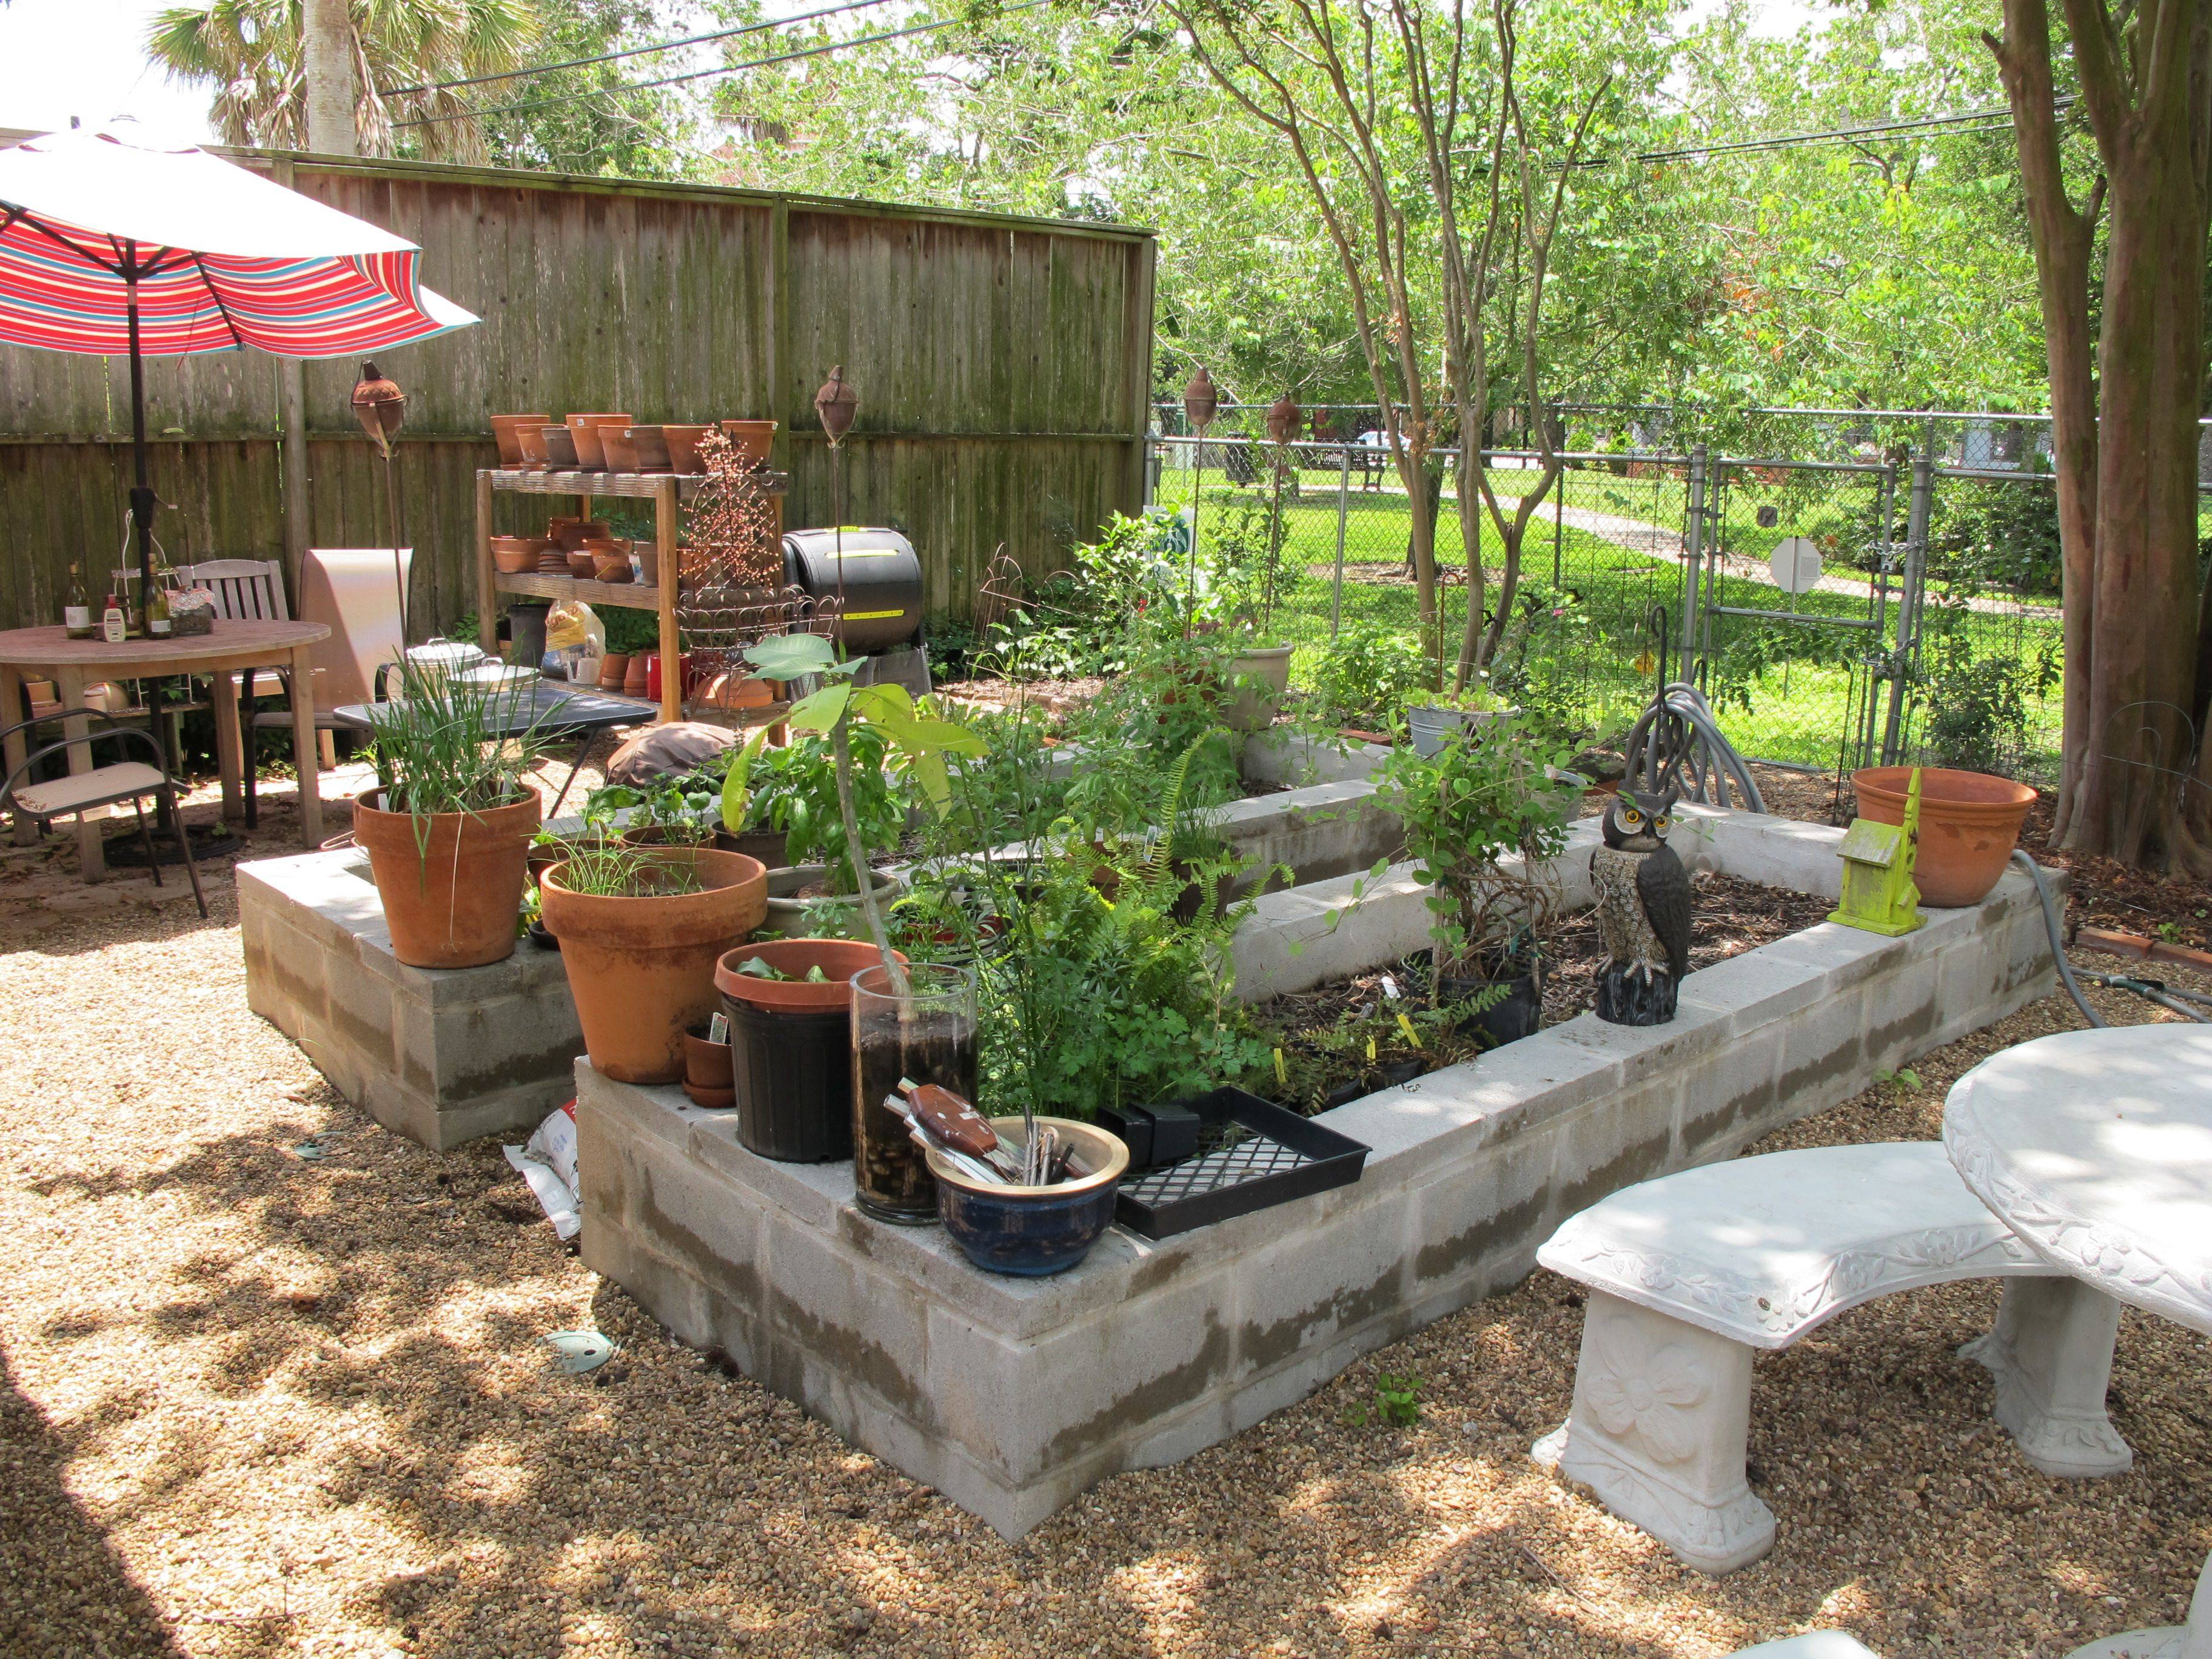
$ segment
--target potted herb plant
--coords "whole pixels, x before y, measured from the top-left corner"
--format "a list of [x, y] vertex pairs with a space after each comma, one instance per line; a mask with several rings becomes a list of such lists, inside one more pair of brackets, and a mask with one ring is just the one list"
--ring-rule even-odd
[[1565, 849], [1568, 818], [1578, 795], [1574, 783], [1556, 780], [1534, 736], [1510, 719], [1492, 726], [1480, 742], [1469, 732], [1452, 733], [1432, 755], [1408, 748], [1395, 749], [1378, 775], [1378, 804], [1398, 817], [1419, 877], [1431, 888], [1432, 1003], [1483, 1000], [1471, 1018], [1499, 1042], [1534, 1033], [1540, 1022], [1544, 968], [1541, 941], [1559, 898], [1545, 866]]
[[[746, 766], [741, 822], [784, 836], [784, 863], [769, 866], [769, 925], [787, 935], [846, 935], [858, 927], [856, 868], [868, 868], [865, 854], [856, 861], [850, 849], [854, 839], [864, 848], [887, 848], [896, 845], [907, 829], [907, 810], [889, 770], [890, 740], [882, 728], [864, 723], [851, 729], [847, 741], [851, 763], [848, 783], [854, 833], [849, 837], [841, 801], [836, 745], [825, 734], [794, 729], [792, 743], [779, 750], [763, 750]], [[872, 893], [878, 905], [888, 905], [902, 889], [896, 876], [869, 869]], [[726, 781], [723, 805], [726, 826], [730, 800]]]
[[1422, 690], [1407, 695], [1405, 720], [1415, 753], [1425, 757], [1436, 756], [1453, 734], [1477, 730], [1519, 717], [1521, 712], [1492, 688], [1486, 675], [1478, 674], [1457, 692]]
[[545, 872], [539, 886], [544, 925], [557, 938], [592, 1065], [610, 1079], [631, 1083], [674, 1083], [685, 1074], [685, 1034], [716, 1010], [715, 964], [759, 926], [765, 915], [765, 871], [757, 860], [700, 846], [637, 846], [598, 839]]
[[540, 748], [532, 732], [508, 738], [498, 721], [498, 693], [404, 661], [400, 665], [401, 696], [374, 706], [370, 751], [379, 787], [354, 803], [354, 840], [367, 852], [396, 956], [404, 964], [428, 968], [472, 967], [501, 960], [514, 950], [529, 849], [541, 821], [543, 803], [529, 775]]
[[823, 1162], [853, 1156], [851, 1005], [854, 975], [881, 961], [874, 945], [863, 940], [799, 939], [742, 945], [724, 953], [714, 976], [730, 1027], [729, 1049], [740, 1143], [757, 1156], [789, 1162]]

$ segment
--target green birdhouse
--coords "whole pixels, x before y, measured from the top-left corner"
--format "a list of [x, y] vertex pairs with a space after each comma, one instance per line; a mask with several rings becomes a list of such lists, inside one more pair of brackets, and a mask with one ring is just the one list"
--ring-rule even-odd
[[1843, 865], [1841, 900], [1826, 920], [1894, 937], [1917, 930], [1926, 920], [1917, 913], [1918, 890], [1913, 881], [1921, 801], [1921, 774], [1917, 767], [1912, 771], [1902, 825], [1881, 823], [1863, 817], [1855, 819], [1838, 848]]

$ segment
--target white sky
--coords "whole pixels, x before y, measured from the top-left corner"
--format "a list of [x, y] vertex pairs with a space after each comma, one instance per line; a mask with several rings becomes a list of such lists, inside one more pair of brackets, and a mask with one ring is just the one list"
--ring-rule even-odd
[[[47, 130], [66, 126], [73, 115], [89, 126], [128, 112], [160, 136], [189, 141], [208, 139], [205, 92], [173, 84], [147, 60], [142, 43], [153, 14], [173, 0], [9, 0], [0, 8], [0, 128]], [[1760, 33], [1786, 34], [1810, 17], [1814, 9], [1808, 0], [1753, 0]], [[808, 9], [821, 0], [787, 0], [769, 9], [775, 14]], [[1711, 9], [1715, 0], [1698, 0], [1692, 14]]]

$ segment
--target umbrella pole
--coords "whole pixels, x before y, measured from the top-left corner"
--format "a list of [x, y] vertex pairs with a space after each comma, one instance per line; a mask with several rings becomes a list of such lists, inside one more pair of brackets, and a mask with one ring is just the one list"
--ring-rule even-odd
[[143, 374], [135, 243], [125, 268], [132, 424], [134, 483], [130, 493], [130, 510], [134, 526], [141, 582], [140, 602], [142, 608], [149, 606], [152, 586], [151, 567], [151, 525], [155, 497], [150, 485], [144, 404]]

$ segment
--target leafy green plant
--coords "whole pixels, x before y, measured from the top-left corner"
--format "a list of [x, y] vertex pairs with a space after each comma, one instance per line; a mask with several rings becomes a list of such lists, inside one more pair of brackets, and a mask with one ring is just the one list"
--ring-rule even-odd
[[1425, 1387], [1425, 1382], [1415, 1375], [1380, 1372], [1376, 1376], [1371, 1401], [1353, 1407], [1346, 1414], [1346, 1421], [1352, 1426], [1385, 1425], [1410, 1427], [1419, 1424], [1421, 1413], [1420, 1396]]
[[1419, 878], [1431, 884], [1431, 936], [1437, 980], [1463, 969], [1485, 977], [1498, 977], [1534, 952], [1557, 901], [1556, 889], [1540, 869], [1565, 849], [1567, 820], [1579, 794], [1574, 783], [1554, 779], [1550, 769], [1562, 757], [1547, 755], [1521, 722], [1507, 720], [1452, 734], [1435, 756], [1423, 758], [1408, 745], [1395, 750], [1379, 774], [1378, 803], [1399, 817]]
[[1923, 741], [1931, 757], [1939, 765], [1971, 771], [1997, 772], [2005, 769], [2028, 745], [2028, 697], [2044, 696], [2057, 681], [2054, 652], [2048, 647], [2033, 662], [2009, 655], [1976, 655], [1962, 623], [1965, 613], [1956, 607], [1930, 607], [1928, 645], [1919, 677], [1927, 709]]
[[398, 697], [371, 706], [368, 756], [376, 770], [384, 811], [409, 813], [417, 820], [418, 838], [427, 843], [429, 815], [478, 813], [520, 799], [546, 744], [535, 726], [518, 736], [507, 736], [502, 720], [507, 693], [461, 683], [403, 659]]
[[1425, 693], [1431, 673], [1415, 638], [1408, 633], [1370, 623], [1351, 627], [1322, 652], [1308, 681], [1324, 718], [1332, 723], [1372, 730], [1387, 729], [1400, 715], [1410, 696]]
[[[846, 894], [858, 890], [854, 861], [840, 803], [836, 744], [823, 732], [794, 730], [790, 744], [732, 760], [731, 776], [737, 776], [740, 763], [746, 769], [739, 787], [748, 797], [743, 821], [749, 826], [785, 832], [791, 862], [825, 864], [833, 886]], [[890, 741], [881, 729], [862, 725], [849, 733], [851, 801], [861, 847], [889, 850], [905, 833], [907, 811], [890, 767]], [[727, 777], [722, 803], [726, 823]]]

